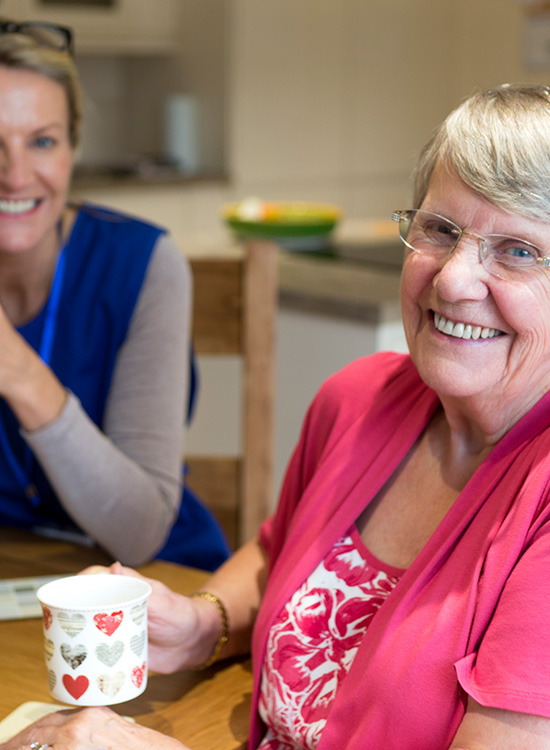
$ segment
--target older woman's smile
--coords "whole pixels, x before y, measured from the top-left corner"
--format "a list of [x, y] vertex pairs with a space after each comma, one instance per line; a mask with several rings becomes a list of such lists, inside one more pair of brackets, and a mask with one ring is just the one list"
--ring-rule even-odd
[[474, 339], [472, 340], [492, 338], [503, 335], [503, 332], [495, 328], [483, 327], [478, 325], [466, 324], [462, 322], [456, 322], [433, 311], [434, 324], [437, 330], [444, 334], [463, 339]]

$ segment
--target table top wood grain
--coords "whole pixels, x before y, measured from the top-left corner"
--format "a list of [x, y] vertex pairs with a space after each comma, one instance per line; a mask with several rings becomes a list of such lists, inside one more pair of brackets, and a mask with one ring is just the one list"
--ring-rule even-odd
[[[147, 690], [139, 698], [113, 707], [120, 714], [133, 717], [137, 722], [175, 738], [193, 750], [244, 750], [247, 741], [252, 683], [250, 659], [226, 661], [200, 672], [186, 671], [172, 675], [149, 675]], [[55, 703], [48, 690], [43, 650], [42, 624], [40, 619], [0, 621], [0, 671], [2, 686], [0, 693], [0, 718], [5, 717], [20, 705], [28, 701]], [[0, 528], [0, 579], [63, 573], [73, 574], [92, 564], [107, 564], [111, 562], [101, 550]], [[209, 574], [162, 561], [154, 561], [138, 569], [146, 576], [160, 580], [183, 595], [197, 590]]]

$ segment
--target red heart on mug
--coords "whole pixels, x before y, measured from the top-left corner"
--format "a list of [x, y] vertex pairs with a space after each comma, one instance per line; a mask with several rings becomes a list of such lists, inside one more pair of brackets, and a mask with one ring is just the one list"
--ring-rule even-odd
[[86, 691], [89, 685], [89, 681], [87, 677], [83, 675], [73, 678], [70, 674], [65, 674], [62, 678], [63, 685], [69, 694], [77, 701]]
[[43, 622], [45, 630], [48, 630], [52, 623], [53, 619], [51, 611], [48, 607], [43, 606], [42, 608], [43, 616]]
[[142, 685], [145, 673], [146, 668], [146, 664], [144, 661], [141, 667], [138, 666], [133, 668], [131, 674], [131, 679], [135, 686], [139, 689]]
[[98, 629], [109, 636], [118, 628], [122, 621], [123, 617], [123, 612], [121, 611], [111, 613], [111, 615], [105, 613], [101, 613], [94, 615], [94, 620]]

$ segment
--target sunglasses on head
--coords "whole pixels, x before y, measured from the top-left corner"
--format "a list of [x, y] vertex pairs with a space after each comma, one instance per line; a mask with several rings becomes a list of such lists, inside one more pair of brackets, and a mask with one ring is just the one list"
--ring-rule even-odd
[[39, 46], [67, 53], [73, 56], [73, 37], [72, 30], [68, 27], [58, 25], [44, 22], [32, 21], [18, 23], [11, 21], [0, 21], [0, 34], [10, 33], [21, 34], [33, 39]]

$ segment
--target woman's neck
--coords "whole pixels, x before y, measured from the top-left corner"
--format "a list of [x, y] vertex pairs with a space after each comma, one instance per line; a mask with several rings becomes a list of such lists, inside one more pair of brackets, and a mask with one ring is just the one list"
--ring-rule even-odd
[[440, 413], [444, 416], [445, 429], [448, 430], [448, 455], [467, 463], [470, 459], [475, 462], [478, 456], [482, 460], [495, 446], [534, 405], [542, 397], [540, 393], [533, 392], [532, 399], [516, 399], [505, 389], [493, 388], [491, 392], [467, 398], [453, 399], [442, 397], [442, 408]]
[[436, 459], [438, 464], [441, 468], [441, 472], [449, 486], [461, 491], [464, 486], [491, 451], [498, 440], [493, 441], [492, 436], [484, 432], [478, 424], [463, 418], [459, 419], [457, 413], [449, 413], [441, 408], [431, 420], [426, 431], [426, 438], [429, 445], [429, 451]]

